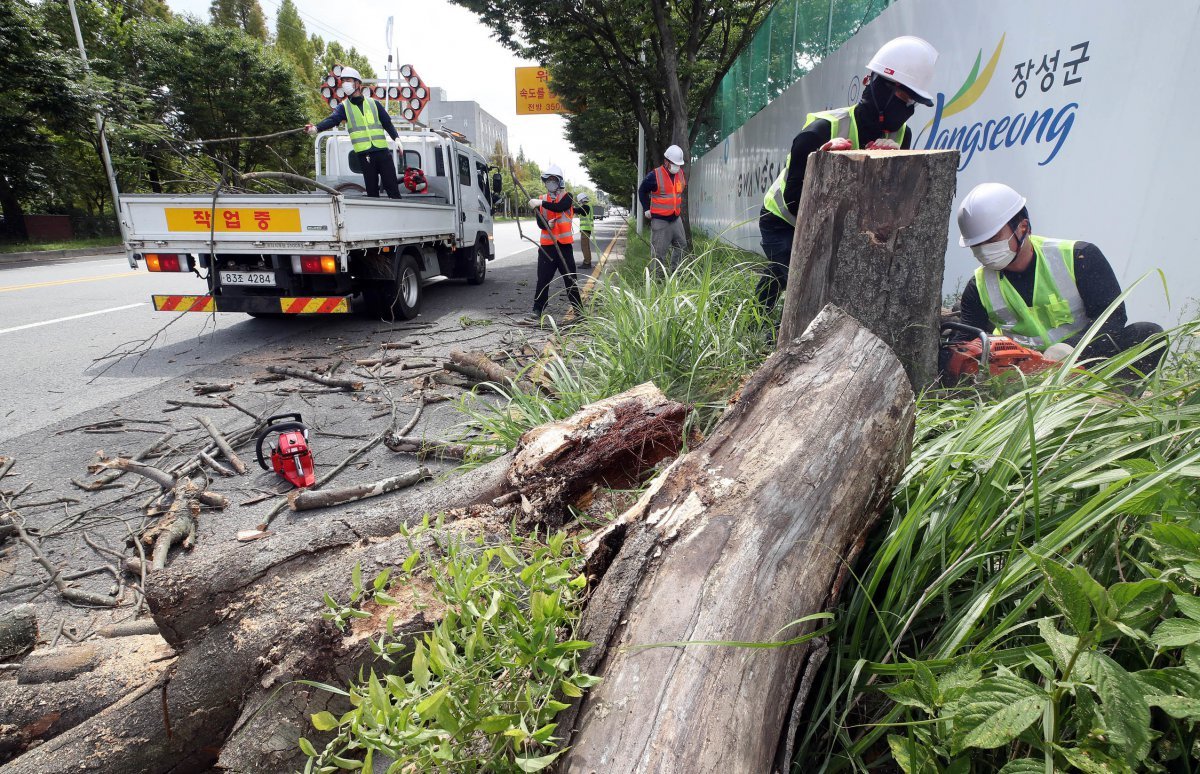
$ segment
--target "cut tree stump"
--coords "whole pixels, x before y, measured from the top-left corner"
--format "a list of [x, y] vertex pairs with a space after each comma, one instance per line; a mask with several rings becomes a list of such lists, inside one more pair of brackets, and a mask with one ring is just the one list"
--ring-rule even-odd
[[[358, 564], [365, 579], [402, 566], [415, 546], [424, 557], [437, 557], [449, 535], [482, 536], [495, 543], [509, 535], [514, 519], [529, 519], [521, 503], [543, 502], [551, 515], [537, 522], [560, 518], [574, 492], [586, 492], [609, 479], [636, 477], [638, 463], [648, 466], [681, 448], [687, 408], [670, 401], [650, 385], [585, 408], [549, 433], [531, 434], [517, 453], [530, 477], [509, 474], [513, 459], [509, 454], [464, 476], [395, 494], [388, 511], [280, 525], [278, 533], [231, 549], [228, 542], [206, 541], [168, 567], [149, 576], [146, 597], [159, 630], [179, 654], [175, 664], [70, 732], [49, 740], [10, 763], [4, 774], [53, 774], [57, 772], [173, 772], [208, 771], [219, 750], [221, 771], [272, 772], [304, 768], [295, 740], [301, 734], [318, 739], [307, 718], [330, 704], [330, 695], [288, 683], [298, 678], [340, 684], [374, 662], [369, 646], [394, 615], [394, 631], [403, 638], [428, 629], [439, 617], [436, 605], [423, 596], [422, 582], [396, 582], [387, 591], [401, 603], [386, 609], [367, 608], [378, 615], [354, 621], [346, 634], [322, 619], [324, 592], [345, 601], [353, 568]], [[431, 513], [448, 513], [444, 530], [435, 529], [409, 539], [394, 536], [402, 525], [414, 525]]]
[[35, 646], [38, 636], [37, 616], [33, 605], [21, 603], [0, 614], [0, 662], [8, 662], [24, 654]]
[[809, 159], [792, 248], [788, 285], [779, 340], [781, 347], [802, 333], [826, 304], [834, 303], [882, 339], [897, 355], [918, 392], [936, 381], [944, 259], [959, 156], [957, 151], [856, 151], [813, 153]]
[[[898, 360], [881, 340], [836, 307], [827, 307], [801, 338], [789, 341], [753, 375], [706, 442], [664, 470], [641, 500], [592, 543], [594, 549], [621, 541], [619, 551], [589, 601], [577, 637], [596, 644], [584, 653], [581, 668], [604, 679], [583, 698], [561, 771], [612, 774], [627, 772], [768, 772], [788, 741], [789, 713], [804, 706], [799, 692], [809, 644], [769, 649], [748, 649], [724, 645], [642, 646], [693, 641], [773, 642], [811, 632], [813, 624], [787, 628], [790, 622], [827, 610], [837, 596], [843, 577], [888, 498], [910, 450], [914, 413], [913, 392]], [[558, 719], [560, 732], [573, 727], [569, 717]]]

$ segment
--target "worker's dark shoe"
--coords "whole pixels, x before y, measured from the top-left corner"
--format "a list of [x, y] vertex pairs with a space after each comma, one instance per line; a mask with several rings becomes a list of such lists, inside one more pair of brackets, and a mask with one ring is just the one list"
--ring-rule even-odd
[[581, 268], [587, 269], [592, 268], [594, 264], [590, 262], [585, 262], [581, 264]]

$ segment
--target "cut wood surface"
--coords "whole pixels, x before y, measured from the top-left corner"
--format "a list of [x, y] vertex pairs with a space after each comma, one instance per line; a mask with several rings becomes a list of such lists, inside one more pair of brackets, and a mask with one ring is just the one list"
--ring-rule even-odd
[[[811, 632], [813, 625], [787, 627], [790, 622], [828, 609], [848, 567], [885, 502], [909, 452], [914, 413], [913, 394], [901, 365], [884, 343], [843, 312], [828, 306], [800, 339], [788, 342], [753, 375], [711, 435], [700, 447], [674, 462], [607, 536], [625, 535], [618, 552], [588, 604], [578, 636], [597, 645], [585, 653], [582, 668], [604, 679], [583, 698], [562, 771], [613, 774], [628, 772], [769, 772], [786, 741], [790, 707], [804, 705], [798, 694], [809, 645], [753, 650], [723, 645], [645, 646], [693, 641], [772, 642]], [[560, 718], [559, 729], [571, 728], [570, 718]]]
[[14, 606], [0, 614], [0, 662], [8, 662], [22, 655], [34, 647], [37, 641], [38, 633], [37, 617], [34, 607], [28, 603]]
[[944, 259], [959, 156], [957, 151], [860, 151], [856, 152], [820, 152], [810, 155], [793, 241], [787, 293], [779, 338], [780, 347], [801, 334], [827, 303], [837, 305], [892, 347], [918, 391], [936, 380]]

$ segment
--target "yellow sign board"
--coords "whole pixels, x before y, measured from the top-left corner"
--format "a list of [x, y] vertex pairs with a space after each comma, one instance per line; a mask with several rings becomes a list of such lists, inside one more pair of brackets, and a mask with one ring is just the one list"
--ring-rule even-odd
[[[282, 232], [299, 232], [301, 228], [299, 209], [295, 208], [282, 209], [278, 208], [217, 208], [214, 213], [213, 208], [170, 208], [165, 209], [168, 232], [208, 232], [212, 230], [219, 232], [243, 233]], [[215, 230], [212, 225], [215, 213]]]
[[566, 114], [571, 112], [562, 105], [560, 98], [550, 90], [548, 69], [541, 67], [516, 67], [515, 71], [516, 95], [516, 114], [521, 115], [554, 114]]

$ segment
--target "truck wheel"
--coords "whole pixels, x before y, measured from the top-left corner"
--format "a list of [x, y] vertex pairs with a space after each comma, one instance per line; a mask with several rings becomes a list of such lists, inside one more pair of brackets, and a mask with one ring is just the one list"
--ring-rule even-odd
[[471, 258], [471, 265], [466, 275], [468, 284], [473, 285], [480, 285], [484, 283], [487, 270], [487, 240], [481, 236], [477, 241], [473, 249], [473, 254]]
[[419, 267], [415, 258], [407, 253], [399, 258], [394, 278], [372, 280], [375, 284], [364, 293], [371, 313], [385, 320], [401, 319], [406, 320], [416, 317], [419, 312], [423, 294]]

